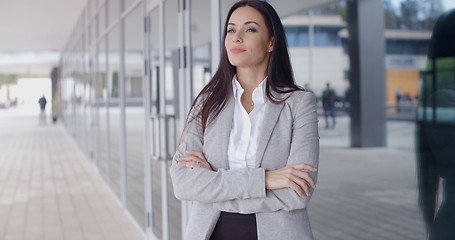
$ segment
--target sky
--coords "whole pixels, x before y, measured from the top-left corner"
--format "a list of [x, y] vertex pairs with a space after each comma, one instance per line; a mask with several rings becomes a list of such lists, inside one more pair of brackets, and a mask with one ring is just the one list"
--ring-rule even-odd
[[453, 0], [443, 0], [443, 5], [444, 3], [445, 10], [447, 10], [455, 8], [455, 1]]

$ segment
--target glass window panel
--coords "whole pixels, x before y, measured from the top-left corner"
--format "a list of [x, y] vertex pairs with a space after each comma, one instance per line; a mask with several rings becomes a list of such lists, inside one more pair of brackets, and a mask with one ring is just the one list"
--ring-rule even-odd
[[93, 36], [94, 36], [93, 33], [94, 29], [93, 26], [95, 25], [89, 24], [88, 27], [86, 34], [87, 40], [86, 44], [87, 42], [86, 48], [89, 48], [92, 42]]
[[83, 120], [83, 108], [82, 101], [83, 87], [81, 63], [81, 48], [79, 48], [78, 59], [77, 57], [76, 68], [76, 73], [75, 100], [76, 109], [75, 107], [76, 126], [76, 130], [77, 132], [76, 134], [78, 142], [82, 149], [82, 151], [85, 151], [84, 147], [84, 143]]
[[107, 0], [108, 10], [108, 25], [110, 25], [114, 22], [119, 19], [120, 9], [120, 0], [109, 0], [108, 2]]
[[92, 31], [91, 31], [93, 42], [95, 42], [98, 36], [99, 32], [97, 29], [98, 25], [97, 23], [98, 21], [98, 16], [96, 16], [93, 20], [92, 24], [91, 25]]
[[144, 149], [145, 110], [143, 104], [143, 87], [144, 61], [143, 46], [144, 32], [142, 6], [138, 6], [129, 14], [125, 20], [125, 76], [126, 110], [126, 142], [127, 164], [127, 180], [128, 210], [139, 225], [145, 232], [145, 222], [144, 165], [145, 154]]
[[84, 48], [82, 65], [83, 69], [82, 77], [83, 85], [83, 105], [84, 111], [83, 115], [84, 121], [84, 146], [86, 151], [86, 155], [89, 159], [93, 160], [92, 155], [92, 151], [94, 146], [93, 137], [93, 127], [91, 123], [92, 115], [92, 101], [91, 97], [92, 87], [91, 77], [90, 79], [92, 68], [92, 57], [90, 53], [90, 45], [86, 44]]
[[96, 14], [96, 10], [97, 12], [99, 4], [98, 2], [100, 1], [96, 0], [91, 0], [92, 13], [91, 17], [95, 16]]
[[85, 22], [89, 22], [92, 17], [92, 9], [93, 9], [92, 5], [92, 1], [89, 1], [87, 5], [86, 3], [85, 14], [83, 14]]
[[98, 89], [97, 98], [99, 113], [99, 167], [101, 176], [108, 182], [108, 143], [108, 139], [107, 132], [109, 128], [107, 124], [108, 111], [106, 103], [107, 103], [107, 94], [108, 92], [106, 78], [106, 42], [104, 36], [99, 43], [98, 56], [98, 72], [97, 76], [98, 84]]
[[101, 10], [99, 11], [98, 22], [98, 29], [100, 36], [103, 33], [106, 27], [106, 4], [104, 4], [101, 6]]
[[[149, 40], [150, 38], [149, 46], [151, 59], [150, 64], [150, 84], [151, 108], [150, 110], [152, 115], [156, 115], [158, 111], [158, 83], [160, 67], [159, 57], [160, 55], [160, 29], [161, 25], [159, 8], [157, 7], [150, 12], [150, 31]], [[152, 232], [160, 239], [162, 239], [162, 213], [161, 190], [161, 169], [160, 162], [155, 160], [151, 162], [152, 186], [152, 215], [153, 221]], [[157, 155], [159, 140], [158, 141], [159, 133], [155, 126], [156, 122], [155, 120], [151, 122], [151, 153], [154, 157]]]
[[196, 7], [191, 8], [191, 39], [192, 47], [191, 45], [192, 59], [192, 88], [193, 100], [203, 87], [210, 81], [213, 70], [211, 68], [211, 21], [207, 21], [207, 19], [211, 19], [211, 0], [193, 0], [191, 5], [199, 7]]
[[109, 119], [110, 127], [109, 125], [110, 137], [109, 141], [110, 149], [111, 179], [111, 186], [113, 191], [120, 200], [121, 196], [121, 161], [120, 157], [121, 141], [121, 125], [119, 97], [119, 54], [120, 56], [119, 47], [119, 29], [118, 25], [108, 34], [108, 46], [109, 50], [108, 55], [109, 62], [108, 69], [109, 92], [110, 96], [109, 101]]
[[436, 83], [436, 90], [434, 93], [435, 97], [436, 113], [436, 120], [438, 123], [453, 124], [455, 123], [455, 62], [455, 57], [445, 57], [443, 58], [436, 58], [436, 71], [435, 75]]
[[[226, 17], [230, 9], [234, 3], [238, 2], [238, 0], [222, 0], [224, 1], [220, 1], [220, 9], [221, 7], [220, 16], [221, 20], [220, 25], [221, 28], [224, 28], [225, 20], [226, 22]], [[221, 29], [221, 35], [223, 35], [223, 33], [224, 29]], [[222, 47], [224, 47], [223, 45]]]
[[[179, 38], [178, 31], [179, 27], [178, 18], [178, 1], [164, 1], [164, 11], [165, 23], [164, 29], [165, 35], [165, 64], [164, 69], [165, 107], [164, 114], [174, 116], [178, 113], [178, 109], [179, 73]], [[181, 209], [180, 201], [175, 198], [171, 183], [169, 184], [167, 191], [169, 202], [169, 229], [172, 229], [169, 234], [170, 239], [181, 239]], [[175, 118], [170, 118], [165, 120], [168, 124], [167, 131], [168, 156], [172, 156], [176, 148]], [[168, 174], [168, 183], [172, 182]]]
[[138, 0], [124, 0], [124, 10], [128, 9], [131, 5], [137, 1]]

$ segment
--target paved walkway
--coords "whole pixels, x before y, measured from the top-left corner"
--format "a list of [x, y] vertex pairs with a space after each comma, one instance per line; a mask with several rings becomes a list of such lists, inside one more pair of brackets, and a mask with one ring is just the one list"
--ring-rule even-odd
[[61, 125], [39, 125], [37, 116], [25, 116], [13, 111], [0, 109], [0, 239], [9, 240], [43, 239], [48, 240], [85, 239], [90, 240], [111, 239], [144, 239], [143, 233], [135, 226], [128, 216], [120, 206], [94, 169], [85, 159]]
[[[334, 130], [330, 129], [320, 128], [320, 161], [317, 187], [308, 208], [311, 222], [316, 240], [355, 240], [425, 240], [425, 230], [421, 214], [417, 205], [417, 184], [414, 145], [414, 123], [407, 121], [387, 121], [387, 148], [349, 148], [349, 117], [342, 117], [337, 119], [338, 123]], [[321, 117], [319, 126], [326, 126]]]
[[[120, 206], [94, 169], [84, 157], [61, 125], [39, 125], [37, 116], [10, 115], [11, 111], [2, 111], [0, 113], [0, 239], [129, 239], [145, 239], [142, 234]], [[389, 121], [387, 125], [388, 133], [388, 148], [349, 149], [349, 118], [340, 116], [335, 130], [320, 128], [321, 146], [318, 186], [308, 208], [311, 222], [316, 240], [385, 240], [425, 239], [424, 228], [417, 205], [417, 198], [414, 147], [414, 123], [404, 121]], [[322, 118], [319, 125], [324, 126]]]

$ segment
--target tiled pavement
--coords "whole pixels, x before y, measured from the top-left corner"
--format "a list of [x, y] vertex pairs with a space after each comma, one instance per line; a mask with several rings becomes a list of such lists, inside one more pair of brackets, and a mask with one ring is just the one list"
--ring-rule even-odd
[[[120, 206], [91, 165], [85, 159], [61, 125], [38, 125], [38, 117], [31, 116], [12, 115], [3, 111], [0, 115], [0, 239], [145, 239], [142, 234]], [[341, 117], [335, 130], [320, 128], [321, 148], [318, 185], [309, 207], [309, 214], [316, 240], [339, 240], [388, 239], [392, 240], [411, 239], [424, 239], [425, 234], [417, 204], [415, 161], [413, 142], [414, 126], [412, 122], [388, 121], [388, 148], [353, 149], [348, 147], [348, 118]]]
[[[334, 130], [320, 127], [320, 161], [317, 188], [308, 208], [310, 219], [316, 240], [323, 240], [339, 239], [348, 240], [425, 240], [425, 231], [421, 215], [417, 205], [417, 180], [415, 172], [414, 133], [414, 123], [407, 121], [387, 121], [387, 148], [349, 148], [349, 118], [342, 116]], [[320, 126], [324, 126], [323, 119], [320, 119]]]
[[12, 110], [0, 110], [0, 143], [0, 239], [8, 240], [31, 239], [36, 240], [91, 239], [95, 240], [104, 239], [144, 239], [143, 233], [136, 227], [115, 199], [110, 191], [93, 168], [84, 157], [61, 125], [38, 125], [38, 117], [14, 114]]

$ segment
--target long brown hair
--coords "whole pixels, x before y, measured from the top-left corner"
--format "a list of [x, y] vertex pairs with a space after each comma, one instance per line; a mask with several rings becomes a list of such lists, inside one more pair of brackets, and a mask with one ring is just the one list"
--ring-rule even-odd
[[[252, 0], [248, 1], [239, 1], [232, 6], [228, 13], [224, 27], [222, 50], [221, 56], [218, 68], [215, 74], [211, 80], [201, 91], [196, 98], [191, 107], [189, 116], [193, 116], [187, 121], [189, 122], [197, 118], [201, 119], [203, 133], [206, 127], [216, 118], [225, 106], [232, 93], [232, 79], [236, 72], [236, 67], [231, 64], [228, 58], [225, 46], [225, 39], [227, 32], [227, 25], [231, 15], [237, 8], [248, 6], [253, 8], [260, 12], [264, 19], [270, 35], [274, 37], [274, 49], [271, 53], [267, 70], [266, 95], [269, 100], [274, 103], [281, 103], [287, 99], [278, 99], [272, 95], [271, 89], [278, 93], [287, 93], [303, 89], [295, 84], [293, 73], [288, 52], [284, 29], [280, 19], [273, 7], [268, 2], [257, 0]], [[191, 114], [200, 98], [202, 102], [197, 113]]]

